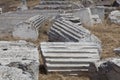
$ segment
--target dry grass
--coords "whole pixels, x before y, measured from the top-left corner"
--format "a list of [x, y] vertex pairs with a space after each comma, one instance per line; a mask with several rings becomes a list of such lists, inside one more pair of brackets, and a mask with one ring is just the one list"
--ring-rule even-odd
[[120, 47], [120, 26], [113, 24], [109, 25], [105, 24], [106, 25], [93, 26], [95, 27], [88, 28], [91, 32], [92, 30], [92, 33], [96, 35], [97, 37], [98, 35], [98, 37], [102, 42], [103, 53], [102, 54], [102, 58], [111, 57], [115, 56], [114, 52], [113, 51], [114, 48], [119, 47]]
[[40, 74], [40, 80], [89, 80], [89, 78], [85, 77], [81, 77], [69, 76], [65, 76], [58, 74], [54, 74], [44, 75]]

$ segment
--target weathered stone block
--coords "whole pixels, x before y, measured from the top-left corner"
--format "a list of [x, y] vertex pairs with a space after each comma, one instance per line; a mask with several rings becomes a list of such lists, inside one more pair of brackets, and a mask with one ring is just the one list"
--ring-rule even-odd
[[[38, 80], [39, 70], [39, 56], [38, 52], [37, 47], [36, 48], [33, 44], [21, 41], [17, 42], [18, 41], [14, 42], [4, 41], [0, 41], [0, 62], [1, 66], [3, 66], [13, 68], [13, 67], [17, 69], [19, 69], [24, 72], [27, 73], [29, 73], [31, 77], [30, 76], [30, 80]], [[20, 79], [21, 80], [27, 80], [25, 79]], [[11, 72], [13, 71], [8, 70]], [[17, 72], [16, 70], [14, 73]], [[19, 80], [19, 79], [14, 79], [17, 80]], [[13, 79], [15, 78], [13, 78], [11, 79], [15, 80]], [[13, 76], [15, 75], [10, 75]], [[20, 76], [23, 77], [25, 76]]]

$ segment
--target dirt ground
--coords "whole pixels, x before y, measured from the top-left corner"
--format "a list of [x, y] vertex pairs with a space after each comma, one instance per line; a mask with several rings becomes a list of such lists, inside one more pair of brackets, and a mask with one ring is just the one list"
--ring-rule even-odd
[[85, 77], [80, 77], [70, 76], [66, 76], [66, 77], [59, 74], [55, 74], [43, 75], [40, 74], [40, 80], [89, 80], [89, 78]]

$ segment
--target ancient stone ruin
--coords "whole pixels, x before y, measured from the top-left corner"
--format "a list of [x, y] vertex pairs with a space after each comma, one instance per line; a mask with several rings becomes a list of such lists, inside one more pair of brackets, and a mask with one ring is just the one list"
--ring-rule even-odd
[[[62, 73], [62, 75], [81, 75], [79, 74], [85, 75], [81, 73], [83, 72], [87, 72], [88, 76], [93, 80], [120, 80], [120, 48], [117, 48], [113, 50], [115, 53], [116, 57], [112, 58], [110, 58], [102, 59], [102, 41], [91, 31], [87, 29], [90, 28], [94, 28], [93, 26], [97, 27], [101, 27], [106, 20], [106, 24], [107, 23], [120, 25], [120, 19], [119, 0], [115, 0], [115, 2], [114, 3], [109, 0], [78, 0], [78, 2], [74, 1], [64, 0], [41, 0], [38, 5], [36, 5], [31, 9], [28, 8], [26, 0], [21, 0], [22, 2], [20, 6], [18, 6], [16, 11], [3, 13], [1, 7], [0, 10], [0, 39], [3, 39], [0, 43], [0, 80], [39, 80], [39, 67], [43, 66], [42, 71], [43, 69], [43, 73]], [[4, 36], [9, 38], [9, 36], [12, 37], [12, 41], [4, 41]], [[105, 29], [106, 33], [110, 31], [106, 29]], [[99, 32], [99, 28], [95, 32]], [[13, 41], [17, 39], [21, 41]], [[118, 45], [119, 41], [115, 41]], [[101, 36], [106, 36], [106, 34], [105, 34]], [[26, 42], [30, 41], [34, 43]], [[111, 42], [114, 41], [114, 40], [110, 40]], [[27, 41], [22, 41], [22, 40], [26, 40]], [[45, 40], [46, 42], [43, 41]]]

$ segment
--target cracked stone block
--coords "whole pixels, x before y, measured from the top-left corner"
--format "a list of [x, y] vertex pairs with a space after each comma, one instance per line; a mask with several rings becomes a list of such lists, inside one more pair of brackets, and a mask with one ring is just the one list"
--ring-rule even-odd
[[[25, 72], [29, 73], [32, 77], [32, 79], [30, 80], [38, 80], [39, 68], [39, 56], [38, 52], [37, 47], [36, 48], [33, 44], [25, 42], [26, 41], [18, 41], [14, 42], [4, 41], [0, 41], [0, 63], [3, 67], [4, 66], [12, 68], [14, 67], [15, 68], [20, 69]], [[14, 79], [17, 80], [19, 79]], [[21, 80], [23, 80], [22, 78]]]

